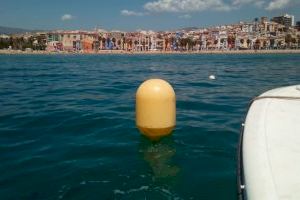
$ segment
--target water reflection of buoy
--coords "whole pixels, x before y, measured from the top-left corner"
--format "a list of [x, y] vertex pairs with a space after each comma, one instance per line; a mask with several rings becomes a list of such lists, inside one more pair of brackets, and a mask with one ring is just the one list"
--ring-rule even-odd
[[152, 170], [153, 174], [153, 178], [161, 179], [162, 178], [166, 180], [164, 181], [172, 181], [173, 178], [176, 178], [180, 170], [180, 167], [175, 163], [174, 159], [176, 152], [175, 145], [172, 137], [164, 137], [163, 139], [158, 142], [155, 142], [143, 139], [141, 141], [139, 148], [140, 153], [142, 153], [144, 160], [148, 163]]
[[159, 79], [150, 79], [141, 84], [137, 91], [136, 96], [136, 124], [140, 132], [151, 139], [156, 139], [170, 134], [174, 128], [176, 123], [176, 98], [175, 93], [171, 85], [167, 82], [163, 80]]
[[216, 76], [214, 75], [210, 75], [209, 78], [211, 80], [215, 80], [216, 78]]

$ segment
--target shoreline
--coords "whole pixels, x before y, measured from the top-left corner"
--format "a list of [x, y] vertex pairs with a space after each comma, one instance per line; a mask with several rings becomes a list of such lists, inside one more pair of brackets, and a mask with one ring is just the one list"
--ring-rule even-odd
[[140, 51], [135, 51], [113, 50], [101, 50], [97, 52], [92, 52], [88, 53], [84, 52], [63, 52], [65, 51], [59, 52], [37, 51], [32, 51], [10, 50], [0, 50], [0, 55], [156, 55], [183, 54], [181, 55], [190, 54], [300, 54], [300, 49], [287, 49], [285, 50], [212, 50], [190, 51]]

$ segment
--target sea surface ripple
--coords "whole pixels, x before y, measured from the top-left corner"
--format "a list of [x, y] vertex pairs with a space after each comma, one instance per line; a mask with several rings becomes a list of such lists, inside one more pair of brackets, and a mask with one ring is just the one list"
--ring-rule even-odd
[[[269, 89], [300, 83], [300, 54], [278, 55], [272, 55], [0, 55], [0, 199], [129, 199], [178, 199], [206, 199], [211, 200], [236, 199], [236, 152], [240, 127], [251, 99]], [[135, 93], [139, 85], [148, 78], [162, 78], [173, 84], [177, 97], [177, 125], [173, 135], [158, 142], [153, 143], [139, 134], [135, 126]], [[216, 75], [216, 80], [208, 80], [211, 74]]]

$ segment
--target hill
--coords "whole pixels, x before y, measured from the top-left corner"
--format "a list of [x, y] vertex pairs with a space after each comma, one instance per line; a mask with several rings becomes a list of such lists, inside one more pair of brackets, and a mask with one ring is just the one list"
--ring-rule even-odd
[[0, 26], [0, 34], [8, 34], [6, 35], [15, 34], [22, 33], [31, 32], [35, 32], [32, 30], [17, 28], [8, 27]]

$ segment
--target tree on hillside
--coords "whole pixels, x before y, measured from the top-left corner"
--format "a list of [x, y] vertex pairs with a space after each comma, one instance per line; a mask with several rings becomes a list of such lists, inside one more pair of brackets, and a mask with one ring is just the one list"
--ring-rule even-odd
[[5, 38], [0, 38], [0, 49], [8, 49], [10, 45], [10, 40]]
[[112, 38], [113, 46], [116, 46], [116, 39], [114, 38]]
[[251, 40], [249, 39], [247, 39], [247, 44], [248, 48], [250, 48]]
[[275, 44], [275, 39], [270, 39], [270, 47], [273, 48], [274, 48]]
[[227, 39], [228, 47], [230, 48], [234, 48], [235, 44], [235, 37], [231, 36], [230, 35]]
[[292, 44], [294, 48], [297, 44], [297, 42], [296, 38], [292, 38]]
[[266, 48], [267, 48], [267, 41], [264, 41], [263, 43], [263, 47]]
[[286, 43], [288, 47], [290, 47], [292, 42], [292, 38], [291, 34], [287, 34], [285, 37], [285, 43]]
[[104, 37], [102, 37], [102, 49], [106, 49], [106, 38]]
[[187, 47], [188, 45], [187, 50], [193, 50], [193, 49], [195, 45], [195, 41], [191, 38], [187, 38]]
[[254, 48], [257, 49], [261, 48], [260, 47], [260, 40], [258, 38], [255, 42]]
[[179, 43], [180, 47], [182, 50], [186, 50], [187, 42], [187, 38], [180, 38]]

